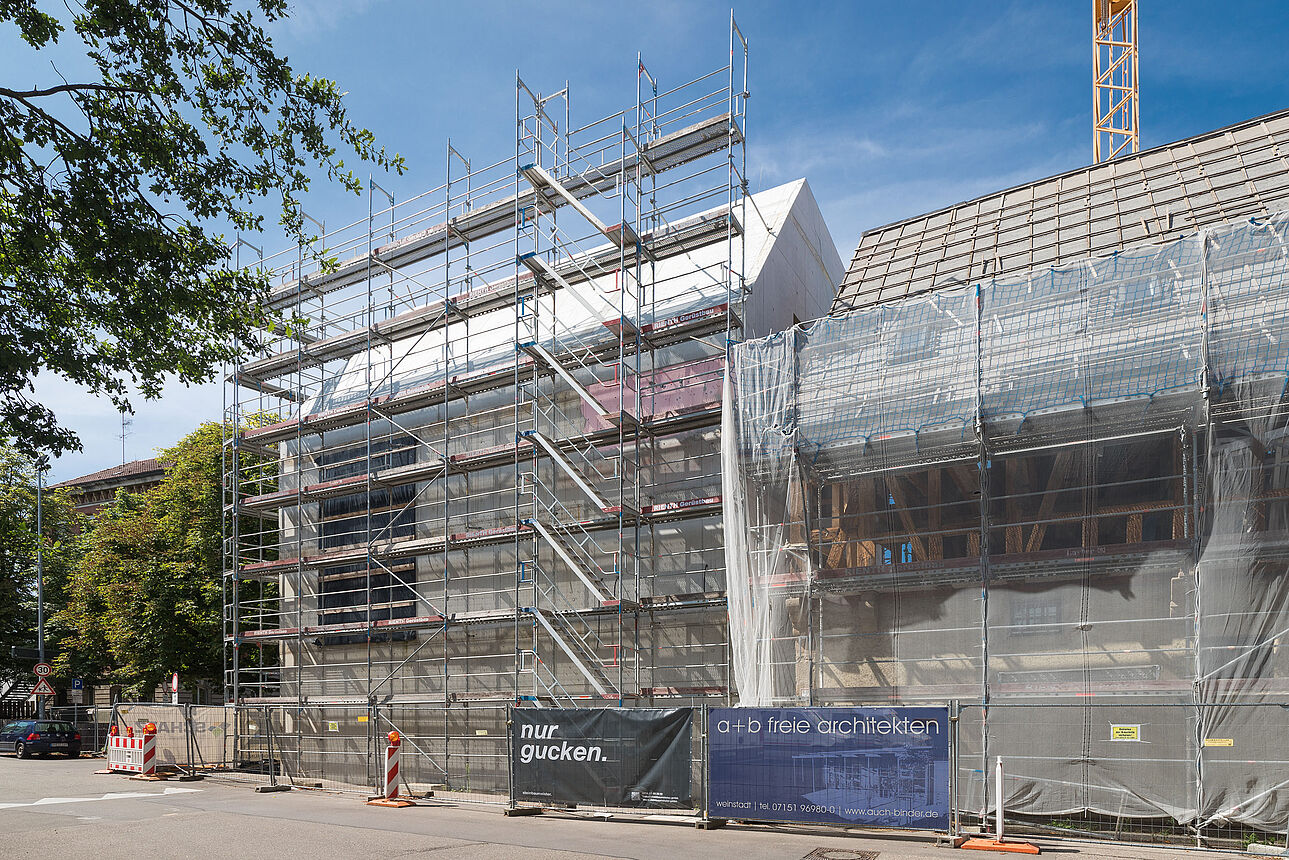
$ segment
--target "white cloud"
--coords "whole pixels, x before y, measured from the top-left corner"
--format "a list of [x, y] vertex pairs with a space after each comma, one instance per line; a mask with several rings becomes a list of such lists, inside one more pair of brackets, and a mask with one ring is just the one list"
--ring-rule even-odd
[[306, 40], [338, 29], [346, 20], [362, 16], [380, 0], [297, 0], [289, 6], [289, 17], [275, 25], [269, 32], [280, 31], [294, 39]]

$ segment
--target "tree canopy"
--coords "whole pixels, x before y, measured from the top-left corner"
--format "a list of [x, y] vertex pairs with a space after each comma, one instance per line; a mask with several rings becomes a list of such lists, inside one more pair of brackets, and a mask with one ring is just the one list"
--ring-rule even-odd
[[150, 698], [154, 688], [176, 670], [187, 678], [218, 680], [222, 671], [221, 486], [221, 425], [207, 422], [160, 455], [168, 470], [158, 486], [142, 494], [119, 493], [113, 504], [98, 512], [85, 542], [84, 556], [66, 584], [66, 604], [54, 614], [52, 627], [64, 640], [56, 665], [59, 676], [87, 678], [87, 683], [106, 682], [123, 684], [126, 699]]
[[[0, 678], [29, 673], [32, 662], [10, 659], [11, 646], [37, 648], [36, 477], [33, 461], [8, 447], [0, 447]], [[46, 488], [42, 498], [44, 547], [43, 558], [46, 606], [59, 606], [64, 599], [65, 586], [80, 559], [82, 536], [78, 529], [80, 519], [67, 490], [52, 491]], [[52, 655], [58, 648], [58, 637], [47, 623], [48, 653]]]
[[170, 374], [185, 383], [205, 381], [241, 348], [250, 348], [272, 324], [264, 308], [269, 283], [265, 272], [225, 269], [231, 249], [220, 230], [256, 232], [264, 229], [262, 205], [278, 210], [287, 233], [305, 239], [298, 199], [318, 173], [356, 192], [362, 185], [338, 154], [341, 147], [380, 167], [402, 171], [402, 159], [377, 146], [371, 133], [351, 122], [336, 83], [296, 71], [275, 49], [264, 26], [287, 15], [287, 0], [257, 0], [243, 10], [227, 0], [75, 0], [44, 11], [32, 0], [0, 0], [0, 25], [9, 24], [39, 57], [62, 39], [87, 57], [95, 74], [66, 81], [51, 66], [42, 83], [0, 86], [0, 432], [24, 451], [79, 449], [79, 441], [32, 392], [36, 373], [49, 370], [128, 410], [132, 388], [155, 397]]

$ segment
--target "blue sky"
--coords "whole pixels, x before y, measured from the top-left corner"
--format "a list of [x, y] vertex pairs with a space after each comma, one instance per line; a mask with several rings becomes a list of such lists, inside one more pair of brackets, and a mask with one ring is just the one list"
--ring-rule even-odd
[[[864, 229], [1088, 163], [1091, 159], [1091, 5], [1084, 0], [869, 2], [846, 3], [739, 3], [734, 11], [750, 44], [749, 175], [756, 191], [803, 175], [810, 181], [844, 260]], [[488, 163], [513, 151], [513, 78], [516, 67], [533, 88], [549, 93], [569, 81], [574, 118], [591, 119], [634, 100], [637, 51], [666, 88], [726, 62], [729, 4], [664, 0], [638, 5], [603, 3], [435, 3], [400, 0], [298, 0], [295, 18], [274, 28], [275, 43], [298, 67], [339, 81], [354, 119], [409, 161], [406, 175], [377, 180], [402, 200], [442, 182], [446, 140], [473, 159]], [[1145, 0], [1141, 13], [1142, 147], [1153, 146], [1289, 106], [1288, 2], [1231, 0], [1218, 7], [1195, 0]], [[120, 420], [110, 405], [51, 377], [39, 380], [37, 393], [82, 437], [86, 451], [57, 460], [52, 477], [62, 480], [121, 462]], [[160, 402], [140, 403], [126, 443], [127, 458], [145, 457], [222, 410], [222, 389], [215, 383], [191, 389], [171, 385]], [[17, 41], [9, 28], [0, 29], [0, 80], [47, 84], [53, 74], [46, 63], [7, 49]], [[332, 225], [365, 215], [366, 202], [318, 184], [305, 200], [306, 211]], [[262, 238], [268, 252], [281, 248], [285, 240], [271, 233]]]

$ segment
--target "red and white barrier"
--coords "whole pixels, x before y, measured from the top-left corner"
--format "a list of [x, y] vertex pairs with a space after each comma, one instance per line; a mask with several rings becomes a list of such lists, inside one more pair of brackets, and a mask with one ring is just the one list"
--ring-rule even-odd
[[154, 775], [156, 768], [156, 735], [154, 727], [152, 731], [145, 731], [144, 737], [134, 737], [132, 731], [126, 736], [109, 736], [107, 753], [108, 759], [108, 769], [114, 772], [125, 772], [149, 775]]
[[397, 740], [386, 747], [385, 761], [384, 796], [385, 800], [393, 800], [399, 796], [400, 744]]
[[388, 736], [389, 744], [385, 750], [383, 790], [382, 795], [369, 801], [369, 805], [397, 807], [413, 806], [413, 802], [399, 798], [401, 737], [397, 731], [391, 731]]

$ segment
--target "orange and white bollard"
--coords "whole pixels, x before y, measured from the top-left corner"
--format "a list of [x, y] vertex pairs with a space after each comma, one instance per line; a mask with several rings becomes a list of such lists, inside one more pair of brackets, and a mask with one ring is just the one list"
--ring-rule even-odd
[[399, 774], [401, 739], [397, 731], [391, 731], [388, 736], [389, 744], [386, 749], [385, 763], [384, 798], [389, 801], [397, 798], [399, 791]]
[[368, 801], [368, 805], [384, 806], [396, 808], [415, 806], [413, 802], [399, 797], [401, 737], [397, 731], [391, 731], [388, 735], [389, 744], [385, 749], [383, 791], [382, 795]]
[[154, 723], [149, 722], [144, 727], [143, 750], [142, 759], [143, 757], [141, 776], [150, 777], [156, 777], [156, 750], [157, 728]]

